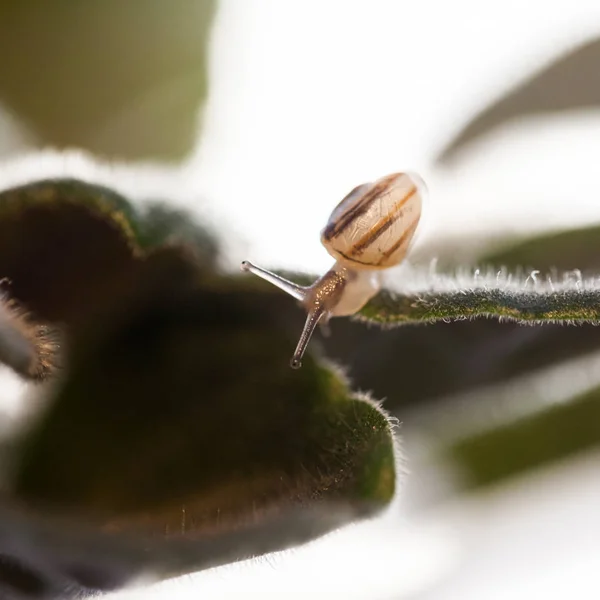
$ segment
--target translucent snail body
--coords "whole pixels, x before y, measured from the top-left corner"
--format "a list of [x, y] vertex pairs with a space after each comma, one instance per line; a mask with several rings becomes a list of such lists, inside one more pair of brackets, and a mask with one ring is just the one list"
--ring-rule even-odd
[[326, 322], [331, 317], [352, 315], [359, 311], [380, 289], [381, 270], [398, 265], [405, 257], [420, 219], [423, 198], [426, 192], [425, 185], [419, 176], [411, 173], [395, 173], [373, 182], [358, 186], [347, 195], [332, 212], [327, 224], [321, 233], [321, 240], [326, 249], [337, 260], [332, 268], [312, 285], [307, 287], [297, 285], [247, 261], [242, 262], [242, 270], [251, 272], [275, 285], [300, 301], [308, 312], [307, 319], [291, 363], [292, 368], [300, 368], [303, 354], [318, 323]]

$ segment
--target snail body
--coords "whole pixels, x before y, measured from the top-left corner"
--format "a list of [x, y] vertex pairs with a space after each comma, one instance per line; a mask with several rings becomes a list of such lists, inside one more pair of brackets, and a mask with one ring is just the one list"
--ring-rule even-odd
[[426, 192], [425, 184], [418, 175], [411, 173], [395, 173], [373, 182], [357, 186], [336, 206], [321, 233], [321, 242], [336, 261], [331, 269], [309, 287], [300, 286], [247, 261], [242, 262], [242, 270], [250, 272], [270, 282], [300, 301], [309, 313], [295, 352], [290, 364], [294, 368], [300, 368], [302, 358], [311, 336], [319, 322], [327, 322], [331, 317], [352, 315], [359, 311], [381, 288], [381, 271], [399, 264], [405, 258], [420, 219], [423, 198]]

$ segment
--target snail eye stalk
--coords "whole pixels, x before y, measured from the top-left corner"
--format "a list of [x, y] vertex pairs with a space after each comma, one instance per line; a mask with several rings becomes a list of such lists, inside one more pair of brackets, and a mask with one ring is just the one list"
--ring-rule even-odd
[[241, 264], [241, 271], [249, 272], [271, 283], [280, 289], [284, 291], [299, 301], [304, 301], [306, 294], [306, 288], [292, 282], [254, 264], [248, 261], [243, 261]]
[[300, 369], [302, 358], [309, 342], [320, 320], [323, 316], [325, 311], [321, 308], [309, 312], [297, 346], [293, 356], [290, 362], [290, 366], [295, 369]]

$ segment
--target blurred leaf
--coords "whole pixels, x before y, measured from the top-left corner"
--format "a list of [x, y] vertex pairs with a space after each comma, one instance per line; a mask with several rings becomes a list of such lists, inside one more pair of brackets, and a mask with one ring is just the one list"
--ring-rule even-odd
[[155, 247], [168, 244], [182, 244], [192, 248], [202, 264], [206, 265], [215, 265], [219, 254], [219, 246], [215, 234], [197, 222], [193, 215], [186, 210], [173, 208], [166, 202], [154, 202], [146, 202], [140, 209], [141, 237], [141, 243], [146, 247]]
[[385, 407], [389, 410], [398, 411], [428, 402], [436, 402], [441, 397], [464, 392], [493, 383], [497, 383], [542, 367], [598, 349], [598, 330], [596, 326], [566, 327], [562, 325], [548, 324], [536, 327], [485, 319], [383, 329], [344, 319], [331, 321], [331, 336], [324, 338], [318, 335], [313, 345], [322, 345], [325, 354], [345, 366], [354, 388], [371, 391], [377, 398], [385, 398]]
[[565, 55], [557, 57], [549, 66], [542, 69], [474, 117], [446, 146], [439, 154], [438, 161], [442, 163], [450, 162], [465, 147], [506, 122], [531, 115], [550, 114], [569, 110], [596, 109], [600, 108], [600, 82], [597, 75], [600, 64], [600, 40], [592, 40]]
[[[40, 144], [62, 148], [79, 147], [100, 155], [132, 159], [181, 159], [189, 153], [196, 140], [199, 111], [207, 95], [207, 77], [206, 68], [209, 34], [216, 9], [216, 0], [137, 0], [125, 2], [118, 0], [59, 1], [27, 0], [17, 2], [1, 0], [0, 7], [0, 100], [40, 136]], [[47, 68], [40, 68], [41, 56]]]
[[[61, 515], [131, 537], [136, 543], [151, 542], [165, 548], [173, 541], [191, 543], [189, 553], [177, 568], [187, 570], [202, 568], [211, 558], [199, 552], [208, 535], [215, 541], [243, 527], [269, 527], [272, 519], [298, 508], [331, 504], [351, 516], [372, 514], [390, 503], [395, 487], [395, 452], [389, 422], [372, 402], [352, 396], [337, 375], [308, 356], [302, 371], [291, 370], [285, 357], [292, 353], [296, 340], [287, 335], [276, 310], [277, 296], [261, 292], [241, 278], [231, 280], [202, 272], [176, 248], [153, 251], [105, 309], [73, 342], [68, 376], [59, 386], [50, 407], [24, 443], [14, 484], [14, 500], [32, 510]], [[175, 550], [156, 568], [171, 575], [178, 562]], [[269, 544], [279, 548], [290, 535], [284, 530], [274, 532]], [[194, 563], [194, 540], [198, 540], [198, 556]]]
[[71, 324], [88, 313], [108, 295], [133, 266], [141, 253], [136, 237], [135, 213], [125, 199], [106, 188], [74, 180], [44, 180], [0, 192], [0, 277], [9, 279], [5, 292], [43, 322]]
[[60, 346], [60, 338], [58, 333], [47, 326], [35, 323], [30, 316], [13, 301], [0, 297], [0, 362], [10, 367], [21, 376], [31, 380], [40, 381], [45, 379], [54, 373], [59, 362], [58, 350]]
[[513, 421], [490, 430], [481, 431], [455, 442], [446, 450], [460, 466], [464, 484], [470, 488], [484, 486], [566, 457], [600, 444], [600, 388], [595, 388], [565, 403], [557, 404], [532, 415]]
[[531, 238], [515, 241], [487, 255], [482, 259], [481, 263], [512, 268], [519, 266], [549, 272], [580, 271], [583, 277], [590, 277], [600, 274], [600, 257], [597, 250], [600, 245], [600, 226], [593, 226], [561, 231], [548, 232]]
[[100, 592], [115, 591], [130, 583], [134, 576], [148, 577], [150, 572], [173, 575], [217, 566], [303, 543], [364, 515], [357, 507], [353, 510], [348, 504], [327, 503], [318, 507], [312, 506], [272, 515], [267, 523], [253, 524], [219, 535], [209, 535], [193, 540], [146, 540], [142, 543], [130, 536], [104, 533], [72, 521], [55, 519], [16, 509], [12, 506], [0, 505], [0, 598], [30, 600], [51, 600], [89, 597]]
[[166, 244], [182, 244], [190, 248], [204, 268], [212, 268], [218, 256], [218, 244], [216, 238], [184, 211], [170, 208], [165, 204], [155, 203], [136, 208], [126, 199], [109, 188], [74, 179], [49, 179], [20, 186], [0, 192], [0, 276], [8, 280], [5, 287], [7, 295], [20, 303], [40, 321], [70, 325], [87, 318], [126, 282], [147, 250]]

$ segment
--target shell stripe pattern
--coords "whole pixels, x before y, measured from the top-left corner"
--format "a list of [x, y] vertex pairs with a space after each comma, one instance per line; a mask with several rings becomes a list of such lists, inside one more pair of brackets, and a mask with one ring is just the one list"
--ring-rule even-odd
[[[348, 226], [352, 225], [357, 216], [367, 211], [374, 202], [378, 200], [381, 194], [385, 192], [393, 181], [397, 179], [397, 174], [393, 174], [384, 178], [370, 189], [360, 200], [353, 205], [334, 222], [328, 224], [323, 233], [323, 239], [328, 241], [340, 235]], [[339, 204], [341, 205], [351, 196], [355, 194], [361, 186], [356, 186]]]
[[[401, 208], [417, 193], [417, 189], [414, 185], [404, 197], [397, 201], [386, 215], [375, 226], [362, 236], [352, 248], [350, 256], [359, 256], [370, 246], [403, 215]], [[404, 233], [401, 239], [405, 237], [407, 232]], [[396, 242], [394, 246], [398, 243]]]
[[386, 261], [397, 251], [404, 245], [408, 243], [411, 239], [419, 223], [419, 218], [416, 218], [397, 241], [387, 250], [383, 253], [378, 265], [382, 265]]

